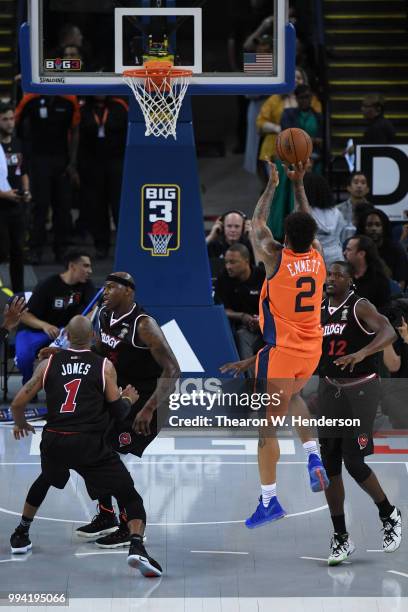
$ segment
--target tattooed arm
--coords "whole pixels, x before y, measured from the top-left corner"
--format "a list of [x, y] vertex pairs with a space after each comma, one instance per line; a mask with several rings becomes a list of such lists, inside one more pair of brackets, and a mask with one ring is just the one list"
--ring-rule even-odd
[[27, 435], [29, 431], [35, 433], [34, 429], [25, 419], [24, 409], [31, 399], [41, 390], [43, 381], [43, 376], [48, 364], [49, 359], [42, 361], [36, 369], [32, 377], [20, 390], [12, 401], [11, 408], [15, 423], [14, 432], [14, 436], [17, 440]]
[[303, 163], [299, 162], [298, 164], [294, 164], [294, 169], [290, 170], [286, 165], [285, 170], [288, 177], [292, 182], [293, 184], [295, 200], [295, 212], [304, 212], [312, 215], [312, 211], [305, 192], [303, 180], [305, 175], [305, 168]]
[[252, 232], [251, 239], [257, 260], [262, 261], [265, 265], [267, 277], [271, 275], [275, 268], [278, 253], [281, 249], [281, 245], [274, 239], [271, 230], [267, 225], [267, 221], [276, 188], [279, 184], [279, 175], [275, 164], [269, 162], [271, 172], [267, 186], [264, 192], [259, 199], [253, 214], [252, 221]]
[[158, 407], [167, 405], [169, 396], [173, 392], [176, 381], [180, 374], [180, 369], [177, 361], [164, 335], [156, 321], [150, 317], [145, 316], [140, 319], [137, 328], [137, 332], [140, 339], [150, 351], [154, 359], [162, 368], [162, 375], [158, 378], [156, 388], [154, 392], [137, 415], [132, 426], [135, 432], [145, 435], [150, 435], [150, 424], [154, 413]]

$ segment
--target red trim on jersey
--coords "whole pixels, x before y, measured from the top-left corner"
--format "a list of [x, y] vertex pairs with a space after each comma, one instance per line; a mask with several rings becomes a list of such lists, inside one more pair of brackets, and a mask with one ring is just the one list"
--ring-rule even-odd
[[53, 356], [52, 354], [49, 358], [48, 363], [43, 375], [42, 386], [43, 389], [45, 389], [45, 385], [46, 379], [48, 372]]
[[49, 432], [55, 433], [63, 435], [77, 435], [81, 433], [82, 432], [68, 432], [64, 431], [56, 430], [49, 428], [44, 429]]

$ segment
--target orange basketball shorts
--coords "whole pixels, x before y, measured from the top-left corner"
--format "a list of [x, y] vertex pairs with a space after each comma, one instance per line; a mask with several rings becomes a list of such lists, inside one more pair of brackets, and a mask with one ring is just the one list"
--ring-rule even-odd
[[267, 411], [270, 414], [286, 414], [290, 400], [293, 394], [300, 392], [317, 368], [320, 358], [320, 353], [313, 356], [306, 357], [289, 354], [277, 347], [267, 345], [258, 352], [256, 360], [256, 381], [255, 386], [257, 391], [263, 391], [270, 395], [279, 393], [281, 400], [279, 406]]

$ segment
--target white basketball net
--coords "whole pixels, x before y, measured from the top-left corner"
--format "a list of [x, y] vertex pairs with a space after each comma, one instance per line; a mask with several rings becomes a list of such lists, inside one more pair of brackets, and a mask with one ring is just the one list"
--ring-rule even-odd
[[163, 234], [148, 233], [153, 246], [153, 254], [158, 255], [166, 255], [168, 250], [168, 245], [173, 233]]
[[165, 76], [159, 85], [150, 76], [133, 76], [123, 75], [124, 80], [134, 93], [135, 97], [141, 108], [146, 124], [145, 136], [152, 135], [156, 137], [162, 136], [166, 138], [171, 135], [176, 139], [176, 126], [179, 114], [190, 80], [191, 76], [174, 76], [176, 77]]

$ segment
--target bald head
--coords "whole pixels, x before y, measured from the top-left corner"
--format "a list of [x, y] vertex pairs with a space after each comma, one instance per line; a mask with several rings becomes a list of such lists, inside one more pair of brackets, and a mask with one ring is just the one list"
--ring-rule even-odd
[[91, 321], [87, 318], [81, 315], [78, 315], [73, 317], [67, 327], [67, 335], [70, 342], [72, 348], [79, 347], [90, 347], [93, 335], [93, 330]]

